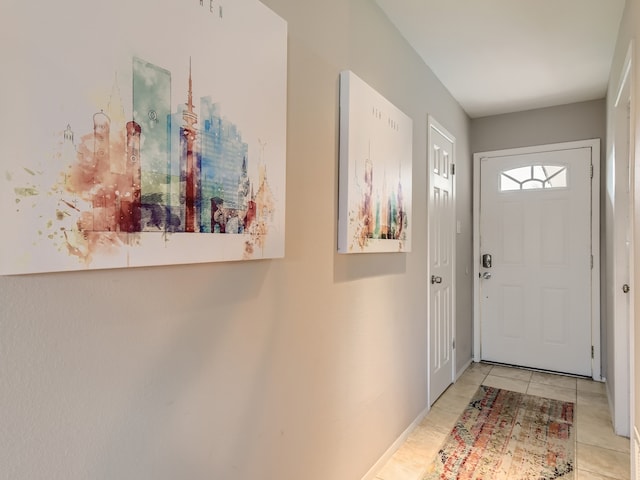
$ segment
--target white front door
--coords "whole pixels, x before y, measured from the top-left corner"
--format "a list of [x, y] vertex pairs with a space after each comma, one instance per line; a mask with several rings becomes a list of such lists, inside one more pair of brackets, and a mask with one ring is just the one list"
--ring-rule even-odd
[[431, 406], [444, 391], [454, 380], [454, 343], [455, 337], [454, 304], [455, 213], [454, 172], [455, 138], [429, 116], [429, 130], [428, 134], [429, 150], [428, 160], [429, 190], [428, 222], [429, 240], [429, 326], [429, 403]]
[[532, 153], [485, 157], [480, 159], [480, 250], [479, 265], [481, 358], [485, 360], [581, 375], [592, 375], [591, 281], [592, 267], [591, 224], [591, 148], [584, 147]]

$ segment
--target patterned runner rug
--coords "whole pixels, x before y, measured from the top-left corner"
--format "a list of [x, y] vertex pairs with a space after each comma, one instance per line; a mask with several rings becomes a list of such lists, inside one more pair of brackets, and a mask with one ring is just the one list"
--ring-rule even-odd
[[574, 404], [485, 386], [481, 386], [455, 425], [435, 459], [429, 466], [424, 480], [536, 480], [575, 479], [575, 457]]

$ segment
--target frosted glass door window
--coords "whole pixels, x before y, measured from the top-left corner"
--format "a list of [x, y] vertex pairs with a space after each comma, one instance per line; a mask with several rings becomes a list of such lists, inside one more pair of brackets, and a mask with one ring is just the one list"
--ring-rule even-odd
[[560, 188], [567, 187], [567, 170], [566, 166], [543, 165], [528, 165], [500, 172], [500, 191], [528, 190], [535, 189], [539, 189]]

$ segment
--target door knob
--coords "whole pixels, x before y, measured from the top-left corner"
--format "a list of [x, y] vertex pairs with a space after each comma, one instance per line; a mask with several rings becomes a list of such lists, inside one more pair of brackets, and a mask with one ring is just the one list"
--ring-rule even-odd
[[490, 272], [485, 272], [482, 274], [482, 278], [487, 280], [491, 278], [491, 276], [492, 276]]
[[432, 275], [431, 279], [431, 283], [434, 284], [438, 284], [442, 283], [442, 277], [438, 276]]
[[622, 290], [624, 294], [629, 293], [630, 289], [630, 286], [628, 284], [624, 284], [622, 287]]

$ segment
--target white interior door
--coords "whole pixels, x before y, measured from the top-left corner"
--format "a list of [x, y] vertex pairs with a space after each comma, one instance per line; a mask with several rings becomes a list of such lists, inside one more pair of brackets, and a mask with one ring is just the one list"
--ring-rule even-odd
[[[616, 132], [613, 204], [614, 242], [614, 272], [612, 284], [614, 307], [613, 331], [615, 350], [612, 368], [615, 372], [614, 377], [613, 411], [612, 416], [615, 431], [620, 435], [629, 436], [630, 428], [629, 418], [630, 412], [629, 398], [630, 366], [629, 339], [630, 325], [630, 310], [631, 244], [630, 202], [629, 147], [628, 122], [620, 128], [621, 132]], [[622, 106], [623, 116], [627, 110], [626, 106]]]
[[455, 139], [430, 116], [428, 137], [429, 147], [428, 169], [429, 173], [429, 204], [428, 208], [429, 252], [429, 366], [429, 400], [432, 405], [453, 381], [455, 369], [454, 350], [455, 330], [454, 311], [455, 221], [454, 165], [455, 147]]
[[611, 361], [608, 365], [607, 386], [612, 406], [612, 417], [614, 429], [618, 435], [630, 436], [630, 425], [631, 367], [632, 363], [630, 338], [633, 306], [630, 293], [631, 289], [633, 225], [630, 216], [633, 209], [631, 189], [632, 182], [631, 167], [633, 163], [630, 159], [631, 149], [631, 100], [630, 55], [625, 64], [626, 72], [623, 76], [616, 100], [613, 121], [613, 158], [614, 166], [612, 174], [613, 188], [608, 189], [613, 216], [613, 267], [608, 281], [610, 290], [608, 297], [613, 299], [612, 317], [610, 325], [614, 326], [608, 332], [613, 337], [608, 357]]
[[592, 267], [591, 224], [591, 148], [572, 148], [562, 150], [489, 157], [482, 158], [480, 168], [480, 292], [481, 356], [484, 360], [583, 375], [592, 375], [591, 282]]

